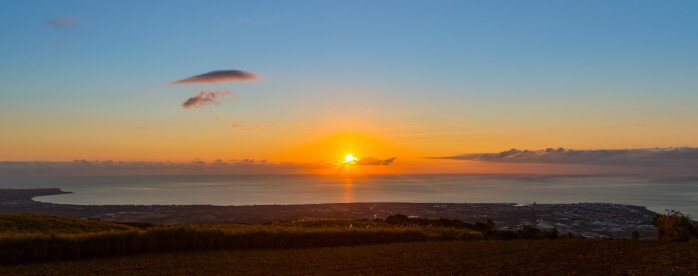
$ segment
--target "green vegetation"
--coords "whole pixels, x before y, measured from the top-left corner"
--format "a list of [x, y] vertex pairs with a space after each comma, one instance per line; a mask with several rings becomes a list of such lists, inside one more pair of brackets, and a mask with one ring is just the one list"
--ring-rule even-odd
[[40, 215], [34, 215], [24, 214], [22, 215], [0, 215], [0, 235], [13, 234], [19, 233], [26, 234], [32, 233], [39, 234], [77, 234], [103, 232], [131, 230], [135, 228], [122, 224], [99, 221], [65, 217], [60, 217]]
[[337, 247], [286, 249], [189, 251], [158, 253], [63, 262], [40, 263], [12, 266], [0, 266], [0, 275], [249, 275], [276, 275], [283, 274], [306, 275], [373, 275], [377, 274], [406, 275], [426, 274], [431, 275], [535, 275], [695, 275], [698, 271], [698, 263], [694, 260], [698, 252], [698, 243], [691, 242], [677, 243], [659, 243], [655, 241], [606, 240], [526, 240], [498, 241], [479, 240], [475, 241], [442, 241]]
[[[479, 232], [483, 234], [484, 238], [492, 240], [503, 240], [526, 239], [534, 240], [539, 239], [556, 239], [560, 237], [558, 231], [555, 229], [542, 230], [531, 226], [525, 226], [516, 231], [504, 230], [496, 230], [494, 222], [489, 219], [485, 222], [477, 222], [473, 224], [454, 219], [443, 219], [411, 218], [400, 214], [387, 217], [385, 223], [392, 225], [401, 226], [441, 227], [449, 227], [461, 229], [466, 229]], [[579, 238], [569, 234], [564, 238]]]
[[675, 210], [667, 210], [667, 214], [663, 215], [657, 215], [652, 223], [657, 227], [658, 240], [663, 241], [687, 241], [693, 238], [698, 238], [698, 227], [691, 221], [691, 217]]

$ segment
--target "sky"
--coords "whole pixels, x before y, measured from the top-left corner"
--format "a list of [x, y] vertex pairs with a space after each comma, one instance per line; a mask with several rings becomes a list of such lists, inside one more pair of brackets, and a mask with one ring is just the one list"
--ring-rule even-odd
[[[698, 85], [698, 2], [689, 1], [492, 1], [0, 1], [0, 161], [37, 161], [68, 162], [74, 160], [173, 162], [264, 160], [270, 164], [311, 164], [312, 169], [329, 167], [349, 153], [366, 160], [393, 161], [370, 167], [370, 171], [419, 172], [547, 172], [555, 162], [532, 158], [490, 158], [486, 155], [515, 149], [532, 151], [537, 156], [552, 156], [544, 150], [562, 147], [571, 152], [554, 155], [574, 167], [568, 171], [586, 171], [600, 157], [617, 161], [600, 163], [611, 166], [638, 165], [677, 164], [676, 156], [689, 160], [689, 172], [698, 167]], [[578, 151], [590, 153], [597, 159], [573, 161]], [[659, 154], [631, 150], [667, 149]], [[630, 150], [609, 153], [597, 150]]]

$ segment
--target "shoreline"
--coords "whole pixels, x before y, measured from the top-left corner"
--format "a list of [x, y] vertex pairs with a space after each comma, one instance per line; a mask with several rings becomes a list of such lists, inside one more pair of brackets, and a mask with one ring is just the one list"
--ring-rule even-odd
[[656, 231], [650, 223], [657, 213], [653, 212], [642, 206], [606, 203], [536, 204], [517, 206], [513, 203], [417, 203], [395, 202], [334, 203], [285, 205], [230, 205], [226, 206], [210, 205], [80, 205], [47, 203], [34, 200], [34, 197], [71, 193], [57, 188], [47, 189], [0, 189], [0, 213], [6, 214], [30, 213], [66, 216], [109, 221], [161, 224], [180, 224], [184, 223], [201, 224], [260, 224], [269, 222], [310, 218], [343, 219], [383, 219], [392, 214], [401, 214], [433, 219], [440, 218], [458, 219], [468, 222], [476, 222], [492, 219], [498, 229], [517, 229], [526, 225], [542, 228], [555, 228], [563, 234], [568, 232], [589, 238], [629, 238], [632, 232], [637, 231], [643, 239], [653, 238]]
[[399, 201], [381, 201], [335, 202], [305, 203], [279, 204], [232, 204], [228, 205], [208, 204], [85, 204], [63, 203], [58, 203], [54, 202], [37, 200], [36, 197], [47, 197], [65, 194], [73, 194], [74, 192], [68, 191], [64, 191], [60, 188], [41, 188], [39, 189], [0, 189], [0, 193], [4, 190], [56, 190], [60, 191], [56, 193], [35, 195], [29, 198], [34, 202], [45, 204], [80, 206], [100, 206], [104, 207], [111, 206], [194, 206], [225, 207], [259, 207], [282, 206], [308, 206], [317, 205], [340, 204], [436, 204], [447, 204], [449, 205], [454, 204], [469, 205], [467, 204], [482, 205], [490, 204], [497, 205], [510, 205], [516, 207], [521, 207], [541, 205], [566, 205], [589, 204], [602, 204], [625, 206], [644, 208], [653, 213], [660, 214], [647, 208], [647, 206], [628, 204], [604, 202], [588, 202], [566, 203], [535, 203], [499, 202], [469, 202], [465, 203], [453, 202], [421, 202]]

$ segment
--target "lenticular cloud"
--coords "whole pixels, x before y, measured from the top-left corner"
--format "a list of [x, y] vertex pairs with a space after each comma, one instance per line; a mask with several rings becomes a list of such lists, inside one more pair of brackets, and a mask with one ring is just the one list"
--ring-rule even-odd
[[235, 81], [249, 81], [258, 79], [257, 75], [253, 73], [240, 70], [218, 70], [202, 74], [193, 76], [183, 79], [172, 82], [171, 84], [194, 84], [217, 83]]

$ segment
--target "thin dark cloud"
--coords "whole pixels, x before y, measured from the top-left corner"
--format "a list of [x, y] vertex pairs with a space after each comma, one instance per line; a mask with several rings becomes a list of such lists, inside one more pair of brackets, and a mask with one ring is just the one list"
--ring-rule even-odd
[[47, 21], [47, 25], [58, 28], [67, 29], [73, 29], [76, 25], [78, 21], [78, 17], [56, 17], [58, 18], [54, 18]]
[[396, 157], [389, 158], [384, 160], [378, 159], [371, 157], [364, 157], [366, 158], [362, 158], [357, 161], [356, 160], [356, 165], [388, 165], [392, 164], [395, 161]]
[[681, 168], [692, 167], [698, 168], [698, 148], [682, 147], [680, 148], [625, 149], [597, 150], [578, 150], [559, 148], [550, 148], [542, 150], [523, 150], [513, 149], [496, 153], [487, 153], [465, 154], [452, 156], [438, 157], [428, 157], [434, 159], [448, 159], [503, 163], [529, 163], [562, 164], [599, 165], [626, 166], [683, 167]]
[[228, 95], [235, 95], [233, 92], [225, 90], [226, 91], [201, 91], [195, 96], [188, 99], [182, 103], [182, 108], [191, 108], [207, 106], [216, 105], [220, 104], [223, 98]]
[[249, 81], [258, 79], [257, 75], [253, 73], [240, 70], [219, 70], [193, 76], [183, 79], [172, 82], [171, 84], [192, 84], [211, 83], [215, 83], [235, 81]]

